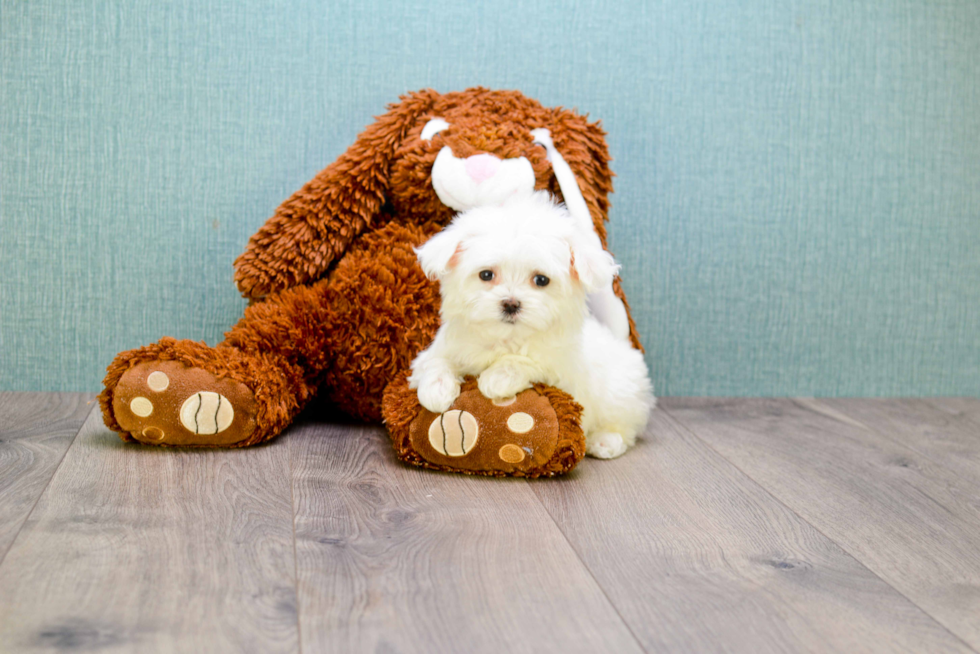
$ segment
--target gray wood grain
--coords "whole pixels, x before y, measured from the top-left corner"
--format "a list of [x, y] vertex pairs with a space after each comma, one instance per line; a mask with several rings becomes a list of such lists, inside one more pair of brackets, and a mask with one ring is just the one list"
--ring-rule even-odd
[[980, 426], [962, 411], [947, 411], [926, 400], [916, 399], [823, 399], [819, 401], [883, 436], [898, 443], [947, 468], [959, 475], [963, 487], [972, 489], [972, 493], [977, 499], [976, 507], [980, 511]]
[[307, 424], [289, 435], [293, 464], [300, 617], [303, 649], [312, 652], [633, 652], [641, 652], [634, 638], [523, 480], [479, 478], [421, 470], [397, 463], [386, 434], [378, 427], [328, 427]]
[[648, 652], [741, 652], [970, 651], [960, 640], [662, 412], [654, 410], [646, 436], [622, 458], [611, 461], [586, 460], [570, 478], [533, 486], [534, 490]]
[[958, 397], [951, 397], [947, 398], [930, 398], [924, 401], [944, 411], [970, 421], [974, 424], [980, 427], [980, 399], [976, 398]]
[[0, 561], [1, 563], [25, 520], [54, 473], [89, 412], [94, 395], [86, 393], [24, 393], [2, 392], [0, 396]]
[[753, 399], [672, 398], [662, 402], [667, 411], [754, 480], [971, 646], [980, 649], [980, 524], [973, 495], [958, 476], [916, 452], [878, 435], [821, 402]]
[[138, 652], [277, 652], [297, 650], [297, 635], [288, 448], [283, 439], [263, 447], [229, 451], [171, 450], [126, 444], [103, 427], [99, 410], [92, 411], [0, 568], [0, 642], [7, 651], [58, 651], [63, 649]]

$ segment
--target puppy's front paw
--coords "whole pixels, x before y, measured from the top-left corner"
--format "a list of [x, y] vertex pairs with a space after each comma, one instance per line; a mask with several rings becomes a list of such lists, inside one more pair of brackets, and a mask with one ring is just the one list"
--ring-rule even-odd
[[495, 366], [484, 371], [478, 378], [478, 387], [480, 391], [487, 399], [496, 400], [513, 397], [518, 393], [531, 387], [531, 384], [526, 375], [518, 368], [514, 366]]
[[597, 433], [588, 435], [586, 439], [586, 453], [593, 457], [603, 459], [610, 459], [618, 457], [625, 453], [628, 447], [622, 435], [618, 433], [610, 432], [599, 432]]
[[460, 384], [453, 376], [442, 375], [431, 379], [423, 380], [418, 389], [418, 398], [421, 405], [428, 410], [434, 413], [444, 413], [449, 409], [460, 393]]

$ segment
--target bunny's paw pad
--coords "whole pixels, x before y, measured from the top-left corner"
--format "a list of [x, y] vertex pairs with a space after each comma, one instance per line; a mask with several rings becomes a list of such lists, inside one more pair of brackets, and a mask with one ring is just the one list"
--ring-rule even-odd
[[188, 366], [178, 361], [143, 361], [123, 374], [113, 392], [112, 403], [113, 412], [120, 426], [138, 441], [149, 444], [180, 446], [230, 446], [248, 439], [256, 429], [255, 415], [257, 407], [253, 392], [242, 383], [226, 378], [220, 378], [203, 369]]

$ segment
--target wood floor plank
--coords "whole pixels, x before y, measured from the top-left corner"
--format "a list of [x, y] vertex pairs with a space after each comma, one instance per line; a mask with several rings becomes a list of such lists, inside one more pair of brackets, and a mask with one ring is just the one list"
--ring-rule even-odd
[[399, 464], [381, 427], [305, 425], [289, 435], [293, 466], [301, 639], [305, 652], [597, 652], [640, 652], [638, 644], [524, 481], [517, 479], [489, 479], [422, 470]]
[[947, 398], [930, 398], [924, 401], [944, 411], [971, 421], [975, 425], [980, 426], [980, 398], [956, 397], [951, 397]]
[[646, 438], [619, 460], [607, 461], [585, 460], [570, 477], [532, 487], [648, 652], [741, 652], [970, 651], [961, 641], [661, 411], [653, 411]]
[[[972, 489], [972, 494], [980, 500], [980, 424], [973, 422], [968, 415], [962, 412], [944, 410], [931, 402], [919, 399], [848, 399], [821, 399], [820, 403], [829, 406], [881, 435], [894, 441], [957, 473], [964, 487]], [[980, 501], [975, 508], [980, 511]]]
[[699, 399], [670, 398], [663, 403], [667, 411], [735, 465], [972, 647], [980, 649], [980, 522], [975, 505], [977, 497], [967, 490], [958, 476], [916, 452], [883, 437], [817, 401], [703, 398]]
[[0, 568], [0, 643], [11, 652], [59, 651], [64, 649], [133, 652], [296, 652], [297, 636], [288, 446], [283, 438], [269, 445], [239, 450], [176, 450], [126, 444], [104, 427], [97, 408], [85, 423]]
[[52, 393], [2, 392], [0, 396], [0, 563], [34, 505], [48, 483], [90, 410], [94, 395], [87, 393]]

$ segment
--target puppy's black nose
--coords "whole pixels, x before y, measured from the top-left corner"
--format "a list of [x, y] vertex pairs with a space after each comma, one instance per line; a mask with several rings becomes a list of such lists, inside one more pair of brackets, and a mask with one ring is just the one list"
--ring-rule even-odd
[[508, 298], [501, 302], [501, 306], [504, 313], [508, 316], [514, 316], [519, 312], [521, 305], [520, 301], [512, 298]]

